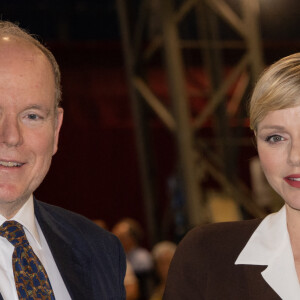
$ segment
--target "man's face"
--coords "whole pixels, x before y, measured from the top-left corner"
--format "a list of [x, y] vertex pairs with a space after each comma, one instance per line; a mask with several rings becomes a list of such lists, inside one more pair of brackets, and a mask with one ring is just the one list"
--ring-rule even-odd
[[7, 217], [16, 213], [33, 191], [37, 188], [44, 178], [50, 166], [52, 156], [57, 151], [58, 135], [62, 123], [63, 113], [61, 108], [55, 109], [55, 91], [54, 76], [49, 62], [40, 50], [26, 42], [10, 39], [0, 39], [0, 213]]

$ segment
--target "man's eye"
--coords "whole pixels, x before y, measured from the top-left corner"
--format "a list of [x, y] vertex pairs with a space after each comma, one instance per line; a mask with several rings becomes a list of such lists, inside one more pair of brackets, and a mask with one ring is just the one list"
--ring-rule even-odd
[[268, 136], [265, 140], [267, 142], [272, 143], [276, 143], [284, 140], [284, 138], [282, 136], [278, 135], [270, 135], [272, 136]]
[[33, 120], [37, 120], [41, 118], [36, 114], [29, 114], [27, 115], [28, 119]]

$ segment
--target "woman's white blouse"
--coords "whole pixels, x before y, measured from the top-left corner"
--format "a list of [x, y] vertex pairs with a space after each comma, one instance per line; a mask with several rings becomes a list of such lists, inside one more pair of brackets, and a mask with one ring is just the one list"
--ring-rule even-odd
[[293, 255], [289, 236], [287, 228], [286, 215], [286, 208], [284, 205], [279, 212], [268, 215], [261, 223], [254, 232], [246, 245], [236, 260], [235, 264], [250, 265], [267, 265], [267, 268], [261, 273], [263, 278], [282, 299], [287, 300], [300, 300], [300, 287], [295, 267]]

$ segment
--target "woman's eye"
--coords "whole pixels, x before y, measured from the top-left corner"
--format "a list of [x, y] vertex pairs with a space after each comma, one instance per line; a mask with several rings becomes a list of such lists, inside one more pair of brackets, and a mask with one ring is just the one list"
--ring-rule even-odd
[[267, 142], [272, 143], [276, 143], [284, 140], [284, 138], [282, 136], [278, 135], [270, 135], [272, 136], [268, 136], [265, 140]]

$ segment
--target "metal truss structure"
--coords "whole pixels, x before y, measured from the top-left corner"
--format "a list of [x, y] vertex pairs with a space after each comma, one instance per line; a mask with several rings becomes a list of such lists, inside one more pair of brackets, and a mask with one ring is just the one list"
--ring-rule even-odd
[[[259, 0], [242, 0], [238, 1], [210, 0], [117, 0], [126, 69], [133, 114], [136, 127], [136, 134], [148, 227], [151, 241], [156, 241], [159, 231], [155, 213], [156, 198], [154, 184], [149, 139], [149, 107], [153, 111], [174, 137], [178, 156], [178, 177], [184, 191], [185, 211], [189, 227], [209, 221], [209, 217], [206, 210], [205, 187], [202, 183], [208, 175], [216, 181], [223, 191], [254, 216], [260, 216], [264, 213], [255, 205], [245, 184], [235, 176], [237, 165], [236, 157], [239, 145], [242, 141], [239, 128], [244, 126], [245, 118], [244, 104], [250, 89], [264, 66], [258, 19], [259, 15]], [[161, 66], [166, 75], [169, 94], [168, 101], [159, 97], [148, 81], [148, 69], [158, 62], [162, 53]], [[207, 86], [193, 84], [193, 92], [189, 87], [188, 71], [194, 68], [204, 70]], [[202, 135], [202, 130], [209, 123], [213, 130], [212, 144]], [[192, 97], [200, 102], [198, 110], [192, 108]], [[235, 135], [230, 131], [234, 121]]]

